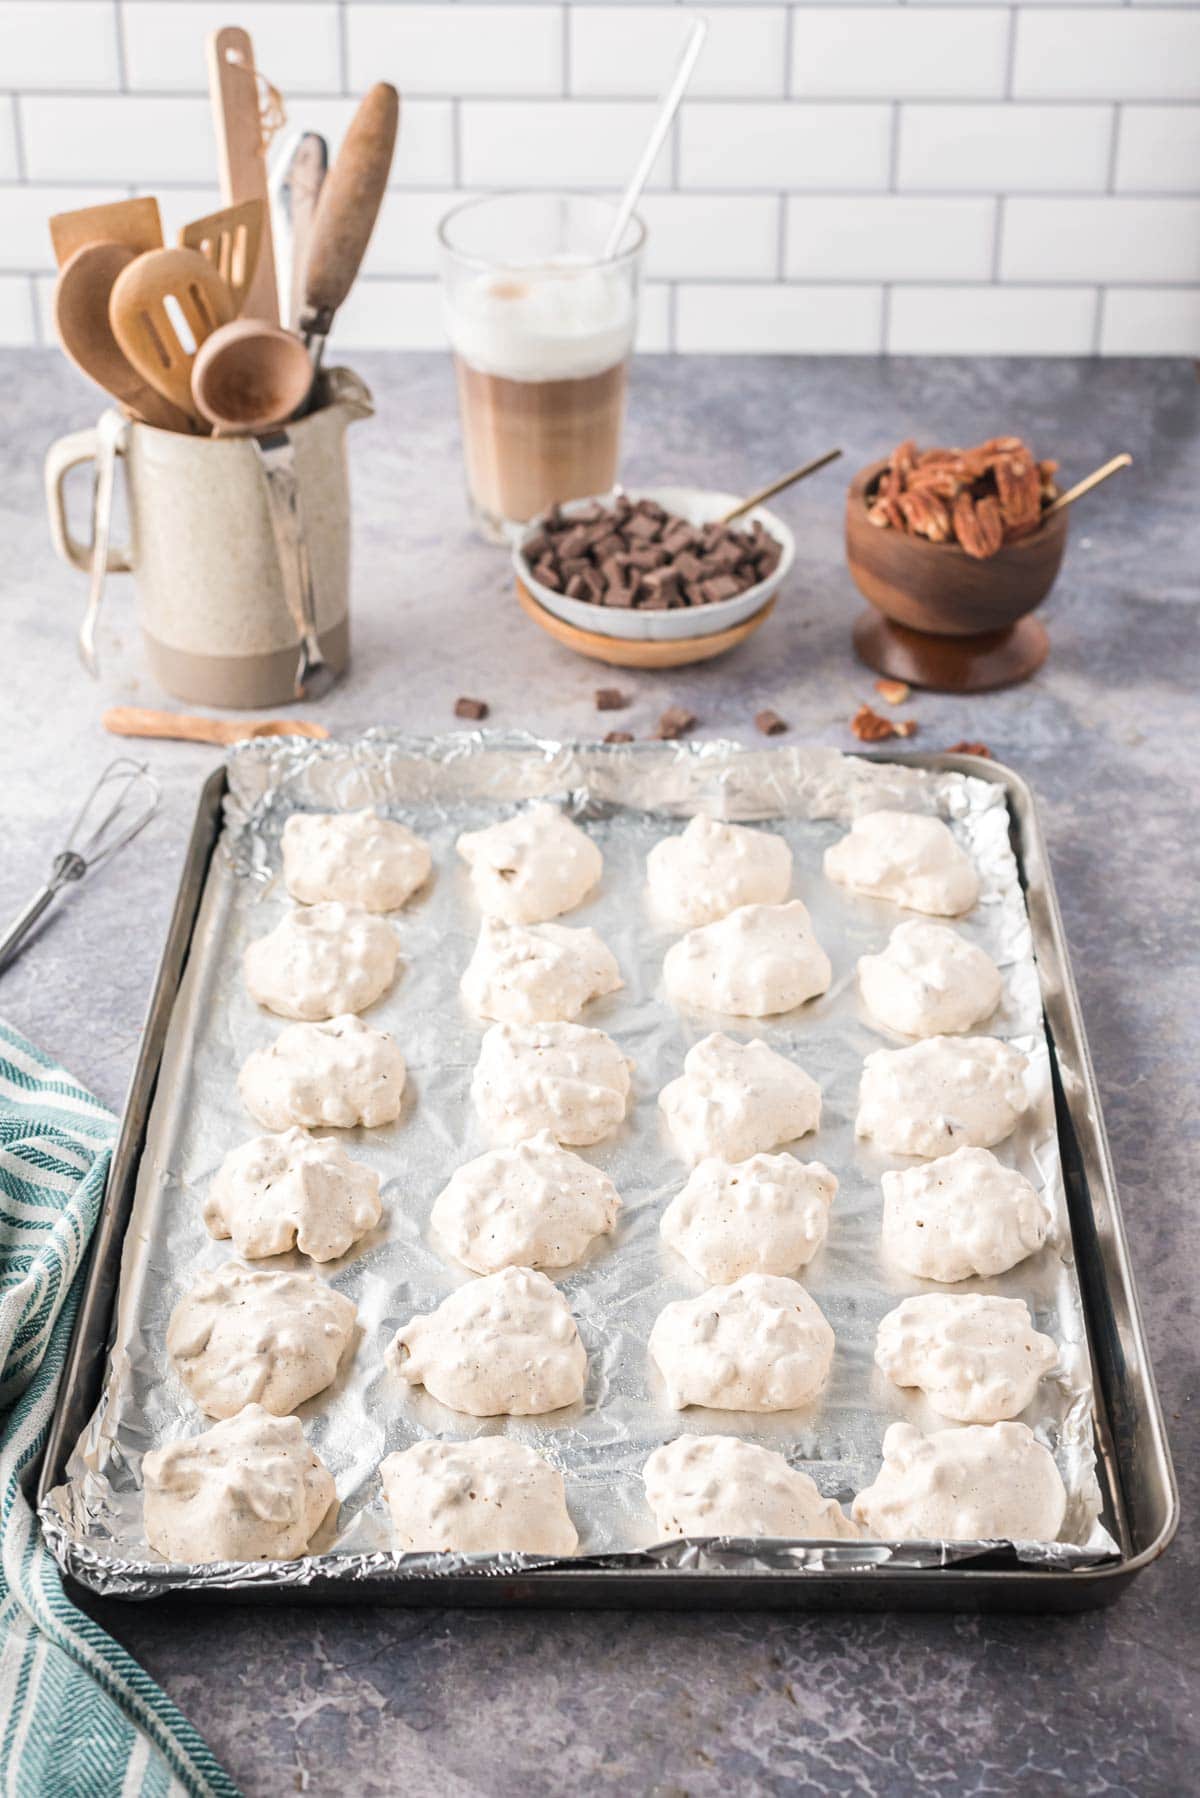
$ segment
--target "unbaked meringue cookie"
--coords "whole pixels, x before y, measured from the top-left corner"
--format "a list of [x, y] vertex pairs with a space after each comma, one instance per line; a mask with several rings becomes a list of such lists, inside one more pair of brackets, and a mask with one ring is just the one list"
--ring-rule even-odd
[[992, 1295], [931, 1293], [908, 1298], [882, 1319], [878, 1331], [874, 1362], [896, 1386], [920, 1388], [938, 1414], [961, 1423], [984, 1424], [1013, 1419], [1031, 1403], [1041, 1379], [1059, 1360], [1056, 1343], [1035, 1330], [1025, 1301]]
[[761, 1017], [788, 1011], [827, 990], [833, 974], [830, 961], [813, 934], [810, 916], [802, 902], [795, 900], [782, 905], [745, 905], [714, 923], [693, 930], [670, 948], [664, 960], [664, 981], [668, 998], [682, 1007], [720, 1011], [742, 1016]]
[[390, 1035], [366, 1025], [354, 1015], [345, 1015], [326, 1022], [293, 1024], [284, 1029], [270, 1048], [250, 1054], [238, 1077], [238, 1090], [247, 1109], [267, 1130], [282, 1131], [292, 1126], [347, 1128], [384, 1125], [399, 1117], [406, 1078], [405, 1060]]
[[972, 1277], [991, 1278], [1010, 1269], [1042, 1247], [1050, 1227], [1046, 1207], [1028, 1179], [984, 1149], [966, 1147], [921, 1166], [883, 1173], [882, 1247], [887, 1259], [912, 1276], [950, 1284]]
[[759, 1039], [744, 1044], [714, 1032], [692, 1047], [685, 1058], [683, 1074], [663, 1088], [658, 1101], [679, 1155], [692, 1164], [712, 1155], [736, 1163], [816, 1130], [820, 1122], [821, 1092], [815, 1080]]
[[790, 1466], [783, 1455], [732, 1436], [684, 1436], [657, 1449], [644, 1464], [643, 1477], [648, 1503], [663, 1538], [751, 1537], [811, 1540], [854, 1539], [861, 1533], [833, 1500], [824, 1498], [810, 1476]]
[[497, 1143], [516, 1143], [545, 1130], [566, 1145], [592, 1145], [611, 1133], [624, 1119], [630, 1087], [630, 1063], [606, 1033], [573, 1023], [558, 1022], [527, 1026], [495, 1024], [485, 1034], [471, 1089], [478, 1114]]
[[550, 919], [577, 906], [598, 882], [602, 871], [602, 854], [585, 833], [554, 806], [543, 801], [498, 824], [477, 831], [464, 833], [457, 839], [458, 854], [470, 865], [472, 886], [481, 911], [511, 923], [534, 923]]
[[545, 1130], [526, 1141], [482, 1155], [458, 1169], [433, 1204], [430, 1224], [452, 1256], [477, 1273], [490, 1274], [505, 1266], [560, 1267], [576, 1262], [596, 1236], [612, 1232], [621, 1204], [616, 1188], [605, 1174], [562, 1146]]
[[306, 1020], [322, 1020], [367, 1009], [392, 985], [398, 958], [398, 940], [390, 924], [374, 914], [333, 902], [291, 909], [270, 932], [247, 945], [244, 957], [245, 981], [250, 994], [259, 1003], [281, 1016]]
[[789, 1275], [812, 1260], [827, 1234], [830, 1208], [838, 1186], [837, 1178], [820, 1162], [803, 1164], [790, 1154], [757, 1154], [735, 1164], [712, 1156], [700, 1162], [661, 1219], [661, 1236], [710, 1284], [729, 1283], [748, 1273]]
[[649, 1354], [665, 1380], [668, 1403], [677, 1410], [696, 1405], [728, 1410], [768, 1412], [805, 1406], [819, 1394], [829, 1374], [834, 1348], [834, 1332], [813, 1299], [796, 1281], [776, 1276], [749, 1274], [730, 1284], [713, 1287], [698, 1297], [669, 1303], [658, 1316], [649, 1338]]
[[523, 1553], [561, 1557], [575, 1554], [579, 1540], [567, 1509], [563, 1476], [537, 1452], [504, 1436], [490, 1436], [458, 1443], [429, 1439], [385, 1458], [380, 1468], [397, 1547], [406, 1552]]
[[737, 908], [749, 904], [778, 905], [787, 899], [792, 877], [792, 852], [781, 836], [726, 822], [699, 812], [680, 834], [660, 840], [647, 856], [648, 889], [652, 909], [664, 923], [684, 930], [714, 922]]
[[987, 953], [944, 924], [914, 919], [897, 926], [881, 954], [861, 956], [857, 966], [859, 990], [868, 1013], [882, 1025], [901, 1034], [919, 1038], [969, 1031], [989, 1017], [1001, 999], [1003, 983], [1000, 971]]
[[883, 1439], [883, 1464], [873, 1485], [858, 1494], [852, 1506], [852, 1517], [882, 1540], [998, 1540], [1050, 1542], [1057, 1539], [1066, 1510], [1066, 1491], [1052, 1456], [1023, 1422], [1006, 1422], [940, 1430], [924, 1436], [909, 1424], [899, 1422], [890, 1426]]
[[484, 918], [476, 948], [461, 981], [461, 989], [471, 1009], [483, 1018], [518, 1024], [573, 1020], [592, 999], [614, 992], [624, 985], [615, 958], [594, 929], [565, 927], [551, 923], [527, 927], [490, 917]]
[[826, 877], [850, 890], [891, 901], [906, 908], [937, 916], [959, 916], [970, 910], [979, 898], [980, 883], [972, 863], [945, 823], [935, 817], [890, 810], [877, 810], [854, 819], [849, 834], [826, 851], [823, 864]]
[[298, 1417], [275, 1417], [258, 1404], [252, 1404], [198, 1436], [175, 1441], [145, 1455], [142, 1463], [145, 1535], [152, 1549], [170, 1562], [193, 1563], [292, 1560], [302, 1557], [337, 1496], [332, 1477], [306, 1440]]
[[995, 1038], [936, 1036], [898, 1050], [876, 1050], [865, 1058], [860, 1088], [856, 1135], [872, 1139], [880, 1149], [893, 1154], [936, 1157], [962, 1146], [987, 1148], [1009, 1136], [1028, 1103], [1025, 1086], [1028, 1057], [1010, 1045]]
[[203, 1218], [210, 1235], [219, 1239], [232, 1238], [239, 1253], [251, 1259], [275, 1256], [295, 1248], [318, 1262], [337, 1259], [378, 1223], [381, 1215], [380, 1177], [373, 1169], [352, 1160], [334, 1138], [315, 1138], [295, 1126], [281, 1134], [256, 1137], [227, 1154], [204, 1199]]
[[507, 1267], [455, 1290], [431, 1313], [414, 1317], [398, 1331], [387, 1351], [387, 1363], [409, 1385], [421, 1385], [444, 1405], [473, 1416], [535, 1415], [560, 1409], [581, 1399], [586, 1384], [587, 1356], [565, 1298], [543, 1273], [520, 1267]]
[[379, 914], [402, 908], [428, 878], [433, 863], [428, 845], [405, 825], [379, 817], [373, 809], [349, 813], [294, 813], [286, 820], [282, 834], [283, 877], [288, 891], [295, 900], [307, 905], [335, 901]]
[[230, 1264], [202, 1274], [173, 1310], [165, 1339], [169, 1356], [197, 1405], [210, 1417], [230, 1417], [252, 1402], [276, 1415], [285, 1415], [332, 1383], [355, 1329], [357, 1306], [313, 1273], [255, 1271]]

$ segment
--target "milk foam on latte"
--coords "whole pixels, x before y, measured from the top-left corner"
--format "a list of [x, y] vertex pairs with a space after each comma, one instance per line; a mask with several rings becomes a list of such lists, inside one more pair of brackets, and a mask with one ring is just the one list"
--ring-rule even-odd
[[582, 379], [602, 373], [623, 361], [631, 348], [635, 320], [633, 296], [628, 283], [616, 270], [564, 255], [534, 267], [490, 270], [447, 295], [447, 328], [454, 351], [475, 370], [513, 381], [537, 382]]

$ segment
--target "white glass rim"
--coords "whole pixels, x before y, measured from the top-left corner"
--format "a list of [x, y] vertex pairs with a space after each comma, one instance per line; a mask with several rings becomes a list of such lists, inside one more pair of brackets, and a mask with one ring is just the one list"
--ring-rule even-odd
[[[584, 201], [610, 207], [615, 220], [619, 203], [603, 194], [579, 189], [504, 189], [474, 195], [452, 206], [439, 222], [436, 234], [442, 250], [456, 261], [482, 270], [521, 270], [538, 265], [527, 261], [505, 261], [461, 249], [450, 240], [449, 231], [455, 221], [474, 209], [502, 200], [515, 199], [563, 199]], [[640, 254], [646, 242], [646, 227], [638, 212], [633, 212], [625, 229], [634, 228], [635, 235], [633, 243], [612, 255], [598, 254], [579, 263], [579, 268], [600, 267], [617, 268], [632, 263]]]

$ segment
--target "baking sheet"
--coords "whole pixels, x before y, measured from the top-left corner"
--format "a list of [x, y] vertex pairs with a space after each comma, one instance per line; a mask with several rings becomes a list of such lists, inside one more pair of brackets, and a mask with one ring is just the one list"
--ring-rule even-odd
[[[93, 1589], [136, 1595], [209, 1584], [284, 1583], [548, 1565], [536, 1557], [403, 1556], [393, 1552], [376, 1469], [383, 1456], [427, 1435], [461, 1438], [505, 1430], [562, 1468], [583, 1556], [625, 1566], [669, 1564], [752, 1570], [951, 1562], [984, 1551], [972, 1544], [656, 1545], [639, 1473], [650, 1450], [679, 1433], [732, 1432], [781, 1451], [843, 1503], [876, 1475], [883, 1430], [898, 1417], [928, 1429], [948, 1427], [917, 1394], [892, 1387], [872, 1365], [876, 1324], [906, 1294], [940, 1288], [899, 1275], [879, 1257], [880, 1172], [899, 1163], [853, 1137], [861, 1059], [892, 1039], [861, 1017], [852, 979], [858, 955], [880, 947], [905, 912], [834, 888], [820, 873], [821, 854], [858, 812], [886, 805], [943, 815], [972, 855], [984, 882], [980, 905], [959, 927], [1002, 966], [1005, 998], [989, 1028], [1030, 1054], [1030, 1112], [999, 1153], [1043, 1190], [1055, 1221], [1046, 1249], [1000, 1278], [956, 1286], [1024, 1298], [1061, 1357], [1025, 1418], [1056, 1455], [1070, 1499], [1059, 1543], [1015, 1545], [1022, 1562], [1060, 1567], [1093, 1563], [1118, 1552], [1102, 1522], [1092, 1440], [1090, 1367], [1058, 1158], [1049, 1068], [1029, 927], [1001, 788], [967, 776], [853, 759], [825, 750], [746, 750], [728, 743], [577, 747], [473, 734], [426, 742], [375, 731], [349, 743], [252, 743], [231, 757], [226, 827], [210, 872], [165, 1052], [123, 1258], [114, 1348], [101, 1402], [42, 1518], [61, 1562]], [[304, 1561], [179, 1569], [149, 1552], [141, 1529], [140, 1460], [150, 1447], [206, 1427], [162, 1350], [169, 1312], [200, 1271], [236, 1258], [201, 1223], [202, 1194], [225, 1153], [258, 1131], [235, 1094], [236, 1068], [284, 1026], [248, 999], [239, 970], [245, 943], [270, 929], [290, 904], [278, 875], [278, 833], [291, 810], [354, 808], [371, 802], [428, 838], [436, 861], [431, 886], [395, 920], [405, 961], [395, 987], [365, 1017], [396, 1036], [410, 1067], [405, 1109], [395, 1126], [345, 1133], [349, 1152], [380, 1170], [385, 1208], [382, 1225], [344, 1259], [316, 1270], [358, 1303], [360, 1338], [333, 1387], [299, 1409], [310, 1439], [336, 1479], [340, 1508]], [[453, 840], [536, 796], [562, 800], [606, 855], [601, 888], [565, 922], [595, 925], [619, 958], [626, 989], [589, 1007], [582, 1021], [609, 1031], [636, 1063], [633, 1107], [620, 1133], [583, 1153], [611, 1175], [625, 1202], [616, 1233], [558, 1276], [590, 1356], [584, 1401], [547, 1419], [470, 1420], [386, 1371], [382, 1351], [400, 1324], [473, 1276], [445, 1261], [427, 1238], [430, 1205], [455, 1167], [488, 1147], [467, 1093], [484, 1026], [467, 1013], [456, 988], [480, 923]], [[658, 1238], [660, 1212], [687, 1176], [662, 1130], [655, 1099], [692, 1044], [712, 1029], [765, 1040], [818, 1078], [825, 1094], [821, 1130], [793, 1147], [801, 1159], [823, 1159], [840, 1180], [826, 1244], [801, 1277], [837, 1334], [833, 1376], [816, 1406], [765, 1416], [667, 1407], [645, 1343], [661, 1306], [704, 1285]], [[731, 819], [768, 821], [794, 848], [795, 883], [835, 968], [829, 994], [778, 1021], [682, 1015], [661, 998], [661, 958], [675, 935], [658, 928], [643, 904], [645, 852], [701, 806]], [[296, 1254], [254, 1266], [310, 1266]]]

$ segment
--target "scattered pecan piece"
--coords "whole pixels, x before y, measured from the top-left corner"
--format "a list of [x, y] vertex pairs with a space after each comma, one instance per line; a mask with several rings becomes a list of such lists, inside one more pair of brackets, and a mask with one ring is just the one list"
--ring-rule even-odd
[[678, 705], [671, 705], [661, 715], [655, 735], [659, 740], [674, 740], [690, 731], [697, 723], [696, 715], [686, 708]]
[[606, 744], [617, 744], [630, 743], [635, 740], [633, 733], [623, 730], [618, 729], [607, 732], [603, 740]]
[[918, 732], [919, 726], [915, 719], [909, 718], [896, 721], [894, 725], [894, 732], [897, 737], [906, 738], [914, 736]]
[[463, 696], [457, 699], [454, 706], [454, 715], [460, 718], [478, 721], [488, 718], [489, 713], [489, 707], [486, 701], [471, 697]]
[[898, 706], [904, 704], [910, 696], [911, 689], [908, 683], [897, 679], [881, 678], [875, 682], [875, 689], [883, 701], [890, 706]]
[[992, 753], [986, 744], [977, 741], [961, 740], [947, 747], [945, 753], [958, 753], [975, 755], [985, 759], [992, 759]]
[[769, 736], [781, 734], [787, 731], [788, 727], [787, 723], [777, 712], [770, 708], [766, 708], [756, 713], [754, 721], [757, 729], [763, 734]]
[[863, 703], [851, 719], [850, 728], [855, 737], [864, 742], [877, 742], [885, 740], [897, 734], [896, 727], [892, 721], [877, 714], [868, 704]]
[[624, 709], [629, 703], [628, 695], [616, 687], [606, 687], [595, 690], [595, 704], [597, 709], [601, 711], [608, 711]]

